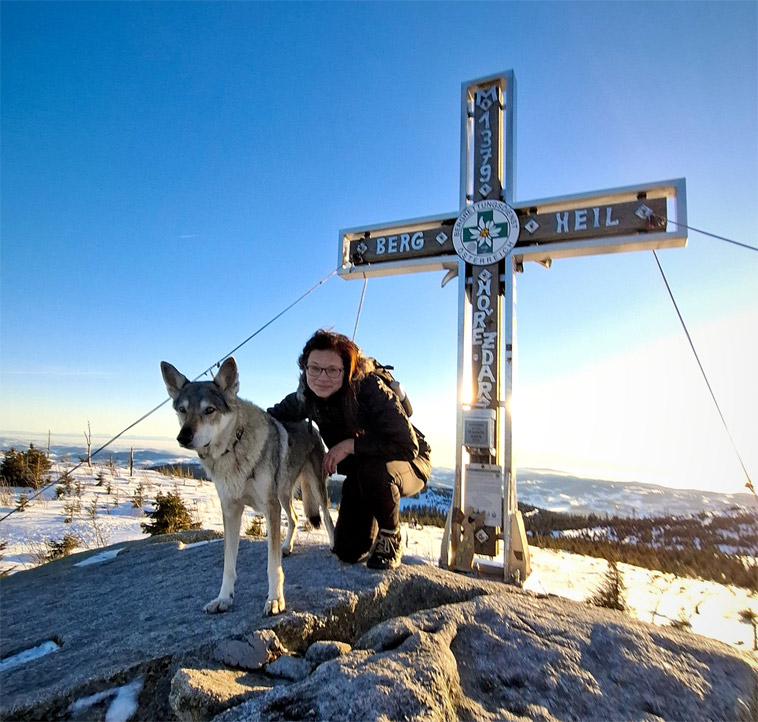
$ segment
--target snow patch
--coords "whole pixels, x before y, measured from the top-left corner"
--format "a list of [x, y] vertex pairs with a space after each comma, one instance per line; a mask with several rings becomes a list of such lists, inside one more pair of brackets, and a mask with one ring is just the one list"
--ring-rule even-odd
[[205, 540], [197, 542], [187, 544], [179, 542], [178, 550], [185, 550], [197, 547], [202, 546], [215, 542], [222, 541], [222, 539], [212, 539], [210, 540]]
[[74, 566], [79, 567], [83, 567], [104, 562], [114, 558], [124, 549], [122, 548], [117, 548], [103, 551], [93, 555], [80, 562], [75, 563]]
[[105, 722], [126, 722], [134, 715], [138, 708], [138, 698], [144, 684], [144, 676], [139, 676], [126, 685], [102, 691], [76, 701], [69, 706], [69, 713], [76, 713], [89, 708], [106, 699], [114, 697], [109, 706], [105, 718]]
[[0, 672], [8, 670], [35, 660], [59, 650], [61, 646], [52, 640], [48, 640], [32, 648], [23, 651], [0, 660]]

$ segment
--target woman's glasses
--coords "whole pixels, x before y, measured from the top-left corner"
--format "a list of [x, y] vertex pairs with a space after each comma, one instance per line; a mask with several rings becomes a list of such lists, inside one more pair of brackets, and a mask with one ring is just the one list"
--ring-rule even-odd
[[340, 367], [335, 367], [335, 366], [323, 368], [319, 366], [310, 364], [306, 366], [306, 371], [309, 376], [313, 378], [317, 378], [321, 376], [322, 372], [324, 372], [328, 378], [333, 380], [338, 378], [343, 373], [344, 369]]

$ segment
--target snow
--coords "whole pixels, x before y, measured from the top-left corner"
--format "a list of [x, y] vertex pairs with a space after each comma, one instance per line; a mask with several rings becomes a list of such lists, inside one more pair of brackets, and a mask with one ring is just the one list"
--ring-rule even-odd
[[83, 567], [107, 561], [116, 557], [124, 548], [117, 548], [115, 549], [109, 549], [89, 557], [80, 562], [78, 562], [73, 566], [79, 567]]
[[180, 542], [179, 546], [179, 550], [186, 550], [205, 545], [215, 542], [221, 541], [221, 538], [216, 540], [206, 540], [192, 543], [188, 544], [182, 543]]
[[[618, 567], [626, 590], [626, 599], [629, 614], [643, 621], [669, 627], [672, 623], [689, 622], [692, 632], [725, 642], [745, 651], [751, 651], [753, 643], [753, 634], [751, 626], [740, 621], [740, 610], [758, 607], [756, 596], [747, 589], [708, 581], [686, 578], [620, 563]], [[603, 582], [609, 564], [605, 560], [582, 556], [563, 551], [553, 551], [530, 547], [532, 573], [525, 582], [524, 588], [540, 593], [553, 594], [578, 601], [588, 599]]]
[[[0, 571], [15, 572], [35, 566], [48, 549], [46, 541], [60, 541], [66, 533], [76, 533], [84, 545], [75, 552], [91, 550], [78, 564], [101, 563], [113, 558], [122, 550], [117, 546], [127, 541], [146, 538], [139, 524], [147, 520], [144, 510], [150, 510], [158, 492], [177, 491], [203, 528], [224, 532], [220, 506], [213, 484], [207, 481], [165, 476], [158, 472], [136, 467], [131, 477], [127, 466], [93, 462], [93, 467], [80, 466], [73, 476], [82, 488], [80, 509], [72, 511], [73, 496], [56, 498], [55, 484], [30, 502], [25, 511], [13, 513], [0, 524], [0, 541], [6, 544], [0, 564]], [[659, 625], [689, 622], [691, 632], [722, 641], [750, 653], [753, 645], [752, 626], [741, 621], [739, 611], [749, 609], [758, 612], [758, 598], [748, 590], [701, 580], [684, 578], [619, 563], [626, 591], [629, 614], [641, 620]], [[604, 579], [608, 566], [604, 560], [558, 551], [530, 547], [532, 571], [523, 588], [539, 594], [555, 595], [581, 602], [591, 597]], [[403, 525], [403, 536], [406, 543], [405, 563], [438, 564], [441, 550], [442, 528]], [[14, 509], [22, 489], [0, 489], [0, 517]], [[326, 535], [323, 529], [298, 532], [297, 544], [326, 544]], [[54, 460], [52, 479], [74, 464]], [[246, 529], [254, 513], [247, 509], [242, 528]], [[140, 490], [143, 504], [137, 509], [133, 503]], [[639, 514], [644, 511], [635, 500]], [[102, 550], [108, 544], [116, 547]]]
[[106, 713], [105, 722], [127, 722], [138, 709], [138, 698], [144, 684], [144, 676], [139, 676], [126, 685], [102, 691], [76, 701], [69, 706], [69, 713], [76, 713], [89, 708], [109, 698], [113, 698]]
[[56, 651], [61, 648], [56, 642], [49, 640], [34, 647], [9, 656], [0, 661], [0, 671], [5, 671], [40, 658]]

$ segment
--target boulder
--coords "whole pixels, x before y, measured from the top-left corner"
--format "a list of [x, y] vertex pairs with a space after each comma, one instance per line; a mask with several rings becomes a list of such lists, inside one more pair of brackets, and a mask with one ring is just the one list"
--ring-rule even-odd
[[176, 717], [184, 722], [201, 722], [232, 706], [240, 704], [254, 695], [273, 687], [273, 683], [266, 675], [254, 675], [226, 668], [209, 666], [201, 669], [185, 668], [179, 669], [172, 677], [168, 702]]
[[256, 670], [273, 661], [284, 652], [276, 634], [271, 630], [258, 630], [239, 639], [224, 639], [217, 644], [214, 653], [214, 660], [229, 667], [252, 671]]
[[216, 717], [215, 722], [253, 722], [276, 719], [337, 720], [535, 720], [555, 722], [559, 720], [754, 720], [758, 698], [758, 680], [755, 663], [726, 647], [688, 633], [637, 622], [619, 613], [559, 600], [538, 600], [521, 594], [495, 593], [457, 604], [446, 605], [380, 623], [358, 639], [349, 653], [324, 663], [302, 681], [266, 691]]

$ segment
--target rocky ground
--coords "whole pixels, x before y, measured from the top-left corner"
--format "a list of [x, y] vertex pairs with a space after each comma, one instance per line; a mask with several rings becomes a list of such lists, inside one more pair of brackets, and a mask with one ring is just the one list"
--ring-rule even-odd
[[[754, 720], [758, 706], [758, 669], [755, 660], [723, 644], [674, 629], [651, 626], [624, 615], [452, 573], [426, 565], [405, 564], [389, 574], [340, 563], [324, 546], [303, 544], [284, 562], [287, 612], [275, 618], [261, 616], [265, 598], [265, 541], [241, 541], [235, 604], [226, 615], [204, 615], [201, 607], [218, 593], [221, 543], [186, 533], [180, 537], [124, 543], [119, 554], [102, 556], [99, 563], [80, 565], [99, 552], [79, 554], [0, 580], [2, 719], [7, 720], [58, 719], [88, 720], [151, 719], [224, 720], [510, 720], [632, 720]], [[12, 654], [52, 641], [57, 650], [13, 667]]]

